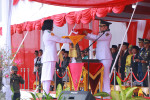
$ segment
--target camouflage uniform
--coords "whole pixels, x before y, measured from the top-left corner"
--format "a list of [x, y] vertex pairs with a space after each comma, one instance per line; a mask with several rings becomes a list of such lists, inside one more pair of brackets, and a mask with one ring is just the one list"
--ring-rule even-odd
[[[18, 74], [11, 74], [10, 81], [11, 87], [13, 87], [14, 93], [13, 100], [17, 100], [15, 99], [20, 100], [20, 86], [19, 84], [22, 83], [20, 84], [24, 84], [24, 81], [22, 77], [17, 75]], [[19, 99], [17, 99], [18, 97]]]
[[[147, 66], [149, 65], [150, 59], [150, 48], [146, 50], [145, 51], [142, 57], [145, 62], [146, 60], [146, 63], [142, 63], [142, 70], [144, 77], [147, 71]], [[148, 85], [148, 80], [146, 76], [146, 79], [144, 81], [144, 86], [147, 87]]]

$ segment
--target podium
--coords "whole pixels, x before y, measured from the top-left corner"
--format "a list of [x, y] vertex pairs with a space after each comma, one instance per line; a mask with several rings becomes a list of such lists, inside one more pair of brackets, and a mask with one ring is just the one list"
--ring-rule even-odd
[[[88, 78], [87, 80], [88, 72], [88, 64], [87, 62], [84, 62], [80, 63], [70, 63], [68, 67], [67, 67], [69, 74], [70, 90], [72, 90], [72, 86], [74, 91], [78, 91], [79, 86], [80, 82], [81, 76], [83, 76], [84, 90], [85, 91], [87, 91], [87, 86]], [[103, 75], [104, 67], [102, 63], [100, 63], [90, 62], [89, 65], [89, 74], [90, 78], [89, 79], [91, 90], [93, 94], [97, 93], [97, 90], [99, 85], [98, 83], [100, 82], [101, 89], [100, 90], [102, 93], [103, 79]]]

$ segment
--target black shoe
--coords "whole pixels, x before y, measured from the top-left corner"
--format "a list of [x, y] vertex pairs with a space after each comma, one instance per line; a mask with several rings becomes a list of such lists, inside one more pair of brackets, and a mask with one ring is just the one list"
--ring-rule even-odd
[[41, 93], [41, 89], [39, 89], [39, 93]]

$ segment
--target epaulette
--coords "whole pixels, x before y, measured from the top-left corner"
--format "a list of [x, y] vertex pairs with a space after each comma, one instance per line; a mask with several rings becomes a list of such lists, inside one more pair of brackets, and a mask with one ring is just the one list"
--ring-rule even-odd
[[109, 36], [111, 34], [107, 33], [106, 32], [106, 36]]
[[54, 36], [54, 33], [51, 33], [51, 36]]

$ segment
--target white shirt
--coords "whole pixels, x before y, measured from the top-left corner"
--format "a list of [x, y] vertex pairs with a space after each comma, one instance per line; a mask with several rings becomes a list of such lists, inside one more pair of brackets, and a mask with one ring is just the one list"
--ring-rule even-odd
[[86, 37], [87, 39], [95, 41], [93, 40], [96, 40], [101, 34], [102, 36], [97, 40], [96, 51], [96, 58], [100, 60], [102, 60], [107, 59], [112, 60], [112, 57], [110, 49], [110, 43], [112, 36], [112, 34], [108, 31], [107, 30], [104, 34], [102, 33], [101, 33], [97, 35], [92, 34], [88, 34]]
[[36, 68], [35, 64], [37, 60], [38, 57], [34, 58], [34, 68], [33, 72], [36, 72], [37, 71]]
[[59, 43], [72, 43], [70, 39], [66, 39], [59, 37], [55, 35], [52, 35], [50, 30], [45, 30], [43, 36], [43, 40], [45, 47], [44, 54], [43, 52], [42, 59], [42, 63], [50, 61], [58, 61], [57, 50], [56, 45], [57, 41]]

